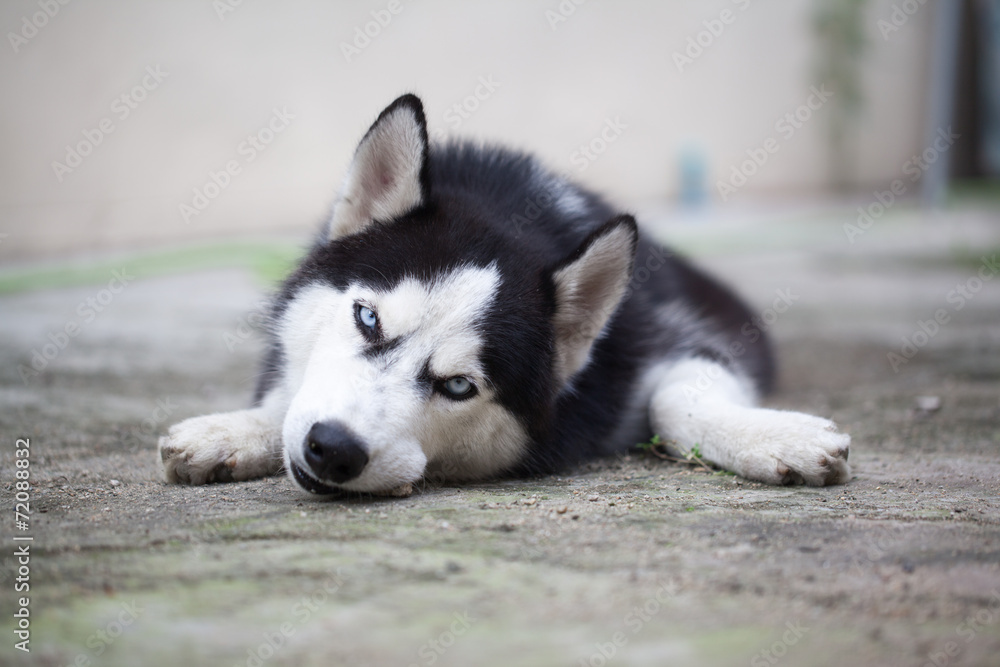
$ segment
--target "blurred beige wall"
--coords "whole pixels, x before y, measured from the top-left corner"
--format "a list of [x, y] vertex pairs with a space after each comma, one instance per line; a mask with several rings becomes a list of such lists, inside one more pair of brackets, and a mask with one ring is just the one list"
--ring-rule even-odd
[[[810, 0], [718, 0], [694, 2], [510, 1], [489, 3], [428, 0], [353, 2], [266, 2], [262, 0], [110, 1], [6, 0], [0, 6], [2, 103], [0, 194], [0, 261], [9, 262], [225, 236], [310, 230], [327, 209], [356, 142], [382, 107], [403, 91], [415, 91], [424, 98], [433, 135], [456, 134], [498, 140], [538, 152], [551, 165], [590, 184], [622, 204], [677, 195], [679, 154], [693, 146], [704, 157], [710, 194], [718, 200], [715, 183], [771, 137], [780, 147], [725, 205], [738, 205], [759, 196], [819, 194], [830, 186], [826, 109], [820, 108], [789, 138], [778, 132], [775, 122], [809, 100], [810, 86], [819, 86], [812, 20], [817, 4]], [[924, 6], [885, 39], [876, 22], [891, 16], [893, 0], [873, 0], [865, 18], [870, 44], [864, 71], [865, 106], [858, 121], [859, 151], [854, 179], [862, 187], [880, 185], [900, 176], [903, 163], [922, 147], [927, 43], [932, 12]], [[180, 205], [196, 206], [195, 189], [213, 194], [212, 172], [224, 186], [201, 212], [186, 221]], [[681, 69], [675, 61], [699, 35], [709, 46]], [[610, 140], [602, 154], [590, 162], [577, 151], [603, 134]], [[81, 145], [89, 154], [75, 159], [66, 148]], [[464, 102], [475, 109], [462, 116], [452, 106]], [[228, 162], [236, 174], [220, 177]], [[375, 37], [357, 39], [366, 27]], [[255, 148], [247, 137], [260, 135]]]

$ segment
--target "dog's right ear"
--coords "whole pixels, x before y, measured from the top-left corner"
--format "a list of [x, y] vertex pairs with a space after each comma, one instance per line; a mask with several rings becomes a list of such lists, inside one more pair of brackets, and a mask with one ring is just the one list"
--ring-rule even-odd
[[593, 232], [572, 255], [564, 260], [554, 271], [552, 278], [555, 289], [555, 310], [553, 321], [555, 340], [554, 375], [560, 388], [589, 362], [592, 346], [622, 301], [631, 277], [638, 238], [636, 222], [632, 216], [622, 215], [609, 221]]
[[428, 141], [425, 116], [420, 99], [410, 93], [397, 99], [382, 112], [359, 144], [334, 207], [329, 224], [328, 240], [334, 240], [361, 231], [374, 222], [387, 222], [424, 205], [429, 198], [428, 159]]

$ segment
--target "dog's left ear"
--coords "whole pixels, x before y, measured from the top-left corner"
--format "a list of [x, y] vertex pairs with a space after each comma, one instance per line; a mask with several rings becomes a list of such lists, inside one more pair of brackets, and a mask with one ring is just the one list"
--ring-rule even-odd
[[387, 222], [424, 205], [429, 198], [428, 157], [428, 141], [425, 116], [420, 99], [410, 93], [397, 99], [382, 112], [359, 144], [334, 207], [329, 226], [329, 241], [359, 232], [374, 222]]
[[622, 300], [631, 276], [638, 237], [636, 222], [632, 216], [622, 215], [611, 220], [592, 233], [575, 252], [554, 270], [552, 277], [555, 288], [555, 313], [553, 319], [555, 338], [554, 375], [560, 387], [587, 364], [593, 344]]

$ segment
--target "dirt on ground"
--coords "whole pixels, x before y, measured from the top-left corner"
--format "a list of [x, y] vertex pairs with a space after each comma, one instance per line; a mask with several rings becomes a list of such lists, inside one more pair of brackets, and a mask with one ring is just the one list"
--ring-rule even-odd
[[[0, 420], [5, 547], [0, 558], [4, 626], [0, 665], [497, 665], [510, 666], [697, 665], [1000, 665], [1000, 279], [986, 279], [980, 255], [1000, 246], [995, 212], [959, 212], [943, 217], [890, 220], [854, 245], [846, 242], [840, 221], [814, 221], [770, 229], [780, 242], [760, 241], [760, 230], [727, 229], [725, 239], [758, 239], [741, 253], [722, 246], [698, 252], [700, 240], [720, 235], [692, 231], [684, 238], [703, 263], [739, 286], [775, 336], [781, 360], [781, 388], [766, 404], [830, 417], [853, 436], [851, 482], [834, 488], [773, 487], [636, 452], [549, 477], [451, 486], [421, 486], [411, 498], [310, 498], [282, 477], [196, 488], [162, 482], [155, 438], [185, 417], [243, 407], [249, 402], [262, 343], [254, 325], [263, 290], [250, 273], [236, 269], [205, 271], [115, 283], [18, 292], [0, 296]], [[30, 511], [23, 531], [14, 523], [19, 460], [30, 460]], [[794, 306], [768, 314], [776, 290], [792, 290]], [[36, 351], [47, 360], [42, 371], [23, 377]], [[17, 649], [19, 626], [28, 626], [30, 654]], [[17, 455], [19, 438], [30, 442], [30, 456]], [[958, 309], [957, 287], [970, 293]], [[930, 324], [940, 309], [948, 321]]]

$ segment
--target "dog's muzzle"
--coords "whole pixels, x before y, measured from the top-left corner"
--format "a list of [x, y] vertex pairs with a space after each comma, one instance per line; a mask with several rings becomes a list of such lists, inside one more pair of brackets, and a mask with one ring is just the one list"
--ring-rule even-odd
[[315, 493], [334, 493], [338, 490], [328, 484], [343, 484], [357, 478], [363, 471], [369, 460], [368, 452], [362, 441], [343, 425], [337, 422], [321, 422], [313, 425], [306, 438], [303, 451], [308, 470], [304, 470], [292, 463], [292, 472], [297, 482], [305, 489]]

